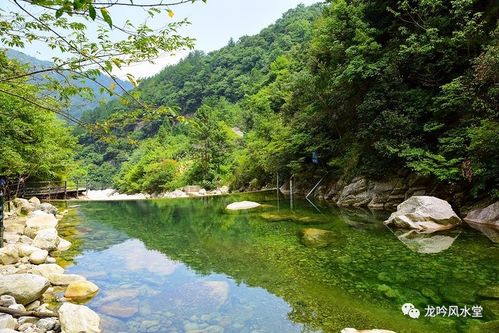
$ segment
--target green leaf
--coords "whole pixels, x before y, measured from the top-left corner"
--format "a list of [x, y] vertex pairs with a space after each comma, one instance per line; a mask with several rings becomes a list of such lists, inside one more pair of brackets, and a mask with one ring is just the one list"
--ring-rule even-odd
[[58, 18], [62, 16], [64, 12], [64, 8], [61, 8], [57, 10], [55, 14], [55, 17]]
[[89, 8], [89, 15], [92, 20], [95, 20], [96, 18], [96, 11], [94, 7], [90, 3]]
[[107, 9], [105, 8], [101, 8], [100, 10], [103, 18], [106, 23], [112, 28], [113, 25], [111, 17]]

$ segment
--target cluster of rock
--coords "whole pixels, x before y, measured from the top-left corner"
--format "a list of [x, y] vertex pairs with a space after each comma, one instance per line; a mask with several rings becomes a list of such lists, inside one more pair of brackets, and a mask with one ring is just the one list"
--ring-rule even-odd
[[339, 207], [368, 207], [372, 209], [392, 209], [405, 200], [413, 196], [419, 196], [428, 194], [428, 189], [430, 186], [430, 181], [426, 178], [415, 175], [411, 175], [407, 177], [394, 178], [384, 181], [376, 181], [361, 177], [354, 178], [351, 182], [346, 182], [342, 180], [336, 182], [327, 188], [322, 188], [324, 199], [334, 201]]
[[177, 198], [198, 197], [221, 195], [229, 193], [229, 189], [226, 185], [217, 189], [209, 191], [199, 186], [190, 186], [186, 186], [182, 189], [178, 189], [174, 191], [164, 193], [159, 195], [160, 198]]
[[[56, 264], [55, 253], [67, 250], [71, 247], [71, 243], [58, 236], [57, 225], [66, 212], [59, 214], [57, 208], [48, 203], [41, 203], [36, 197], [29, 200], [24, 199], [16, 199], [9, 203], [10, 209], [6, 212], [4, 240], [4, 247], [0, 249], [0, 332], [5, 333], [17, 332], [34, 333], [55, 332], [74, 333], [82, 332], [93, 333], [99, 333], [100, 320], [98, 315], [85, 306], [71, 303], [94, 296], [99, 288], [80, 275], [64, 274], [64, 269]], [[52, 300], [64, 302], [58, 310], [51, 308], [49, 304]], [[57, 293], [64, 293], [64, 297], [58, 298]]]

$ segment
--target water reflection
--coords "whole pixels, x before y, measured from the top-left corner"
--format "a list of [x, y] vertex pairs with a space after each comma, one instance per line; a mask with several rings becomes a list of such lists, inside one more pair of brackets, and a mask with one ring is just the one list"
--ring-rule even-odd
[[[88, 304], [104, 317], [108, 332], [239, 332], [338, 332], [347, 327], [392, 329], [397, 332], [454, 332], [466, 324], [458, 319], [411, 320], [400, 314], [400, 305], [409, 301], [421, 308], [428, 304], [478, 301], [477, 290], [496, 281], [498, 251], [482, 251], [489, 241], [471, 230], [462, 232], [465, 237], [446, 233], [441, 246], [431, 245], [432, 238], [419, 239], [416, 235], [398, 235], [406, 242], [402, 243], [382, 224], [384, 217], [365, 210], [343, 210], [319, 204], [321, 215], [306, 202], [295, 200], [292, 212], [288, 200], [281, 200], [278, 208], [274, 192], [268, 196], [259, 194], [235, 197], [127, 202], [84, 203], [78, 209], [78, 216], [64, 222], [79, 230], [71, 239], [81, 250], [69, 272], [84, 275], [101, 287], [101, 293]], [[306, 227], [328, 230], [334, 234], [334, 241], [326, 248], [314, 249], [303, 246], [297, 234]], [[256, 201], [273, 206], [265, 210], [236, 214], [225, 214], [224, 207], [229, 203], [243, 200]]]
[[429, 234], [423, 233], [419, 233], [414, 230], [391, 230], [397, 238], [408, 247], [411, 251], [426, 254], [439, 253], [446, 250], [450, 248], [461, 232], [449, 232], [445, 234], [437, 234], [433, 233]]

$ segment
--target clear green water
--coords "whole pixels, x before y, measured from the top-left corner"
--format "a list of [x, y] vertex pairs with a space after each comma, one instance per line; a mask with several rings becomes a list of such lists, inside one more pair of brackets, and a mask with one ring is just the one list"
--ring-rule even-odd
[[[101, 288], [99, 294], [86, 304], [102, 316], [106, 332], [338, 332], [345, 327], [390, 329], [399, 332], [478, 332], [479, 327], [497, 327], [497, 322], [483, 324], [494, 319], [494, 311], [482, 319], [460, 318], [424, 318], [426, 305], [472, 305], [485, 303], [497, 309], [497, 301], [486, 301], [477, 295], [484, 286], [497, 285], [499, 254], [498, 246], [474, 229], [462, 229], [439, 235], [435, 238], [415, 239], [410, 235], [405, 238], [385, 227], [382, 222], [386, 215], [360, 210], [342, 210], [319, 204], [320, 213], [306, 201], [295, 201], [293, 211], [300, 216], [307, 216], [324, 224], [305, 225], [290, 221], [271, 222], [262, 218], [261, 213], [290, 213], [289, 201], [282, 199], [277, 203], [275, 193], [192, 199], [83, 203], [62, 221], [61, 234], [75, 243], [73, 249], [60, 258], [68, 261], [67, 272], [86, 276]], [[329, 230], [334, 233], [333, 243], [325, 248], [308, 248], [301, 244], [298, 234], [305, 226]], [[251, 199], [271, 206], [262, 210], [234, 214], [223, 211], [228, 203]], [[423, 312], [418, 320], [403, 315], [400, 308], [406, 302], [412, 303]]]

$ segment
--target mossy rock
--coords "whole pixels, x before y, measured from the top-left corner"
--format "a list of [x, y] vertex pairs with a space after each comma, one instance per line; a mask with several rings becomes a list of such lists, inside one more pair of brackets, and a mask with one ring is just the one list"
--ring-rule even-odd
[[482, 297], [487, 298], [499, 299], [499, 285], [493, 285], [484, 288], [478, 292], [478, 295]]
[[455, 283], [457, 284], [450, 284], [444, 287], [440, 288], [440, 293], [445, 301], [455, 304], [469, 304], [474, 303], [476, 299], [475, 296], [475, 291], [467, 285], [461, 284]]
[[392, 299], [396, 299], [401, 297], [400, 293], [396, 290], [385, 284], [380, 284], [382, 285], [378, 285], [377, 288], [378, 291], [383, 293], [386, 297]]
[[304, 245], [311, 248], [322, 248], [327, 246], [334, 241], [334, 236], [333, 232], [326, 230], [311, 228], [307, 228], [300, 231], [301, 243]]
[[260, 217], [267, 221], [272, 222], [282, 222], [287, 221], [296, 223], [301, 224], [323, 224], [329, 222], [322, 216], [304, 215], [293, 212], [267, 212], [260, 214]]
[[487, 301], [482, 301], [481, 304], [483, 306], [484, 314], [485, 317], [491, 320], [495, 320], [499, 319], [499, 300], [485, 300]]

